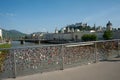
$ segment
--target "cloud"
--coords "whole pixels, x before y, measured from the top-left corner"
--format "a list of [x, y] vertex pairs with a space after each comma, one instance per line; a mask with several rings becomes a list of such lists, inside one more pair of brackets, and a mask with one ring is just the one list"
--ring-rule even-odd
[[8, 16], [12, 16], [11, 17], [16, 15], [12, 13], [7, 13], [4, 15]]
[[5, 16], [12, 17], [16, 15], [12, 13], [11, 13], [0, 13], [0, 16]]

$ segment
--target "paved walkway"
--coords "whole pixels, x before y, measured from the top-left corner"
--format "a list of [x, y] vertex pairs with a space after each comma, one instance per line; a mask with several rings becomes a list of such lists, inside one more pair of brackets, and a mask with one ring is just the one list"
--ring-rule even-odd
[[120, 58], [116, 58], [108, 61], [100, 62], [95, 64], [91, 64], [77, 67], [66, 69], [62, 71], [60, 70], [61, 71], [47, 72], [38, 74], [30, 75], [26, 76], [18, 77], [14, 79], [10, 78], [12, 79], [2, 79], [5, 80], [120, 80]]

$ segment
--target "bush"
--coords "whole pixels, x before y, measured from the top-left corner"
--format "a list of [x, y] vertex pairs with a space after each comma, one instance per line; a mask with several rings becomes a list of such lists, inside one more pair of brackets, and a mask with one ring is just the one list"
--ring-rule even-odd
[[82, 37], [82, 41], [96, 41], [97, 40], [97, 36], [94, 34], [84, 34]]
[[11, 46], [11, 44], [0, 44], [0, 48], [10, 48]]
[[108, 30], [109, 31], [105, 31], [103, 35], [103, 38], [106, 40], [112, 39], [113, 35], [112, 31]]
[[[3, 70], [2, 67], [7, 56], [7, 54], [9, 51], [10, 50], [2, 49], [4, 50], [0, 50], [0, 72], [4, 71]], [[3, 48], [10, 48], [11, 46], [11, 44], [0, 44], [0, 49]]]

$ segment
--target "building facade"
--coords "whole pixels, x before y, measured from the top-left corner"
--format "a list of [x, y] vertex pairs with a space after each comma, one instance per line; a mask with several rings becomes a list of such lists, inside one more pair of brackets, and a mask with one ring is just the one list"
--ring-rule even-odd
[[2, 39], [2, 29], [0, 29], [0, 39]]

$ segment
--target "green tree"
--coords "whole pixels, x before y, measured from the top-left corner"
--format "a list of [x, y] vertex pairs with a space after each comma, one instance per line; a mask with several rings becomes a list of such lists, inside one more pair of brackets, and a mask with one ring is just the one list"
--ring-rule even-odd
[[84, 34], [82, 37], [82, 41], [96, 41], [97, 39], [97, 35], [93, 34]]
[[120, 30], [120, 28], [117, 29]]
[[104, 32], [103, 37], [106, 41], [107, 40], [112, 39], [113, 35], [113, 32], [109, 30], [108, 30]]

